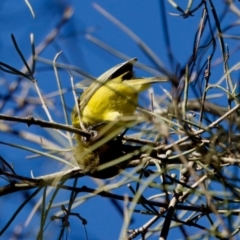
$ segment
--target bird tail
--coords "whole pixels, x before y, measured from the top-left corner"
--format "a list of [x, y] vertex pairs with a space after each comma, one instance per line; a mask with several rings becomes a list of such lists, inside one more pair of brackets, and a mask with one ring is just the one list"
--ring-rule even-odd
[[164, 76], [160, 77], [154, 77], [142, 78], [138, 78], [125, 81], [126, 84], [134, 87], [139, 92], [143, 91], [150, 87], [150, 86], [152, 83], [167, 82], [169, 81], [169, 78]]

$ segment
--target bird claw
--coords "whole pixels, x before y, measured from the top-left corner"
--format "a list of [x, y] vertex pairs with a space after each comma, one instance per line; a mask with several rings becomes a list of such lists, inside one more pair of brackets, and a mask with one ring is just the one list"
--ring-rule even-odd
[[87, 130], [90, 134], [92, 136], [88, 137], [82, 137], [82, 140], [85, 142], [92, 142], [97, 139], [98, 133], [98, 131], [94, 129], [98, 128], [97, 127], [102, 125], [103, 124], [105, 123], [103, 122], [96, 125], [90, 126], [87, 128]]
[[90, 141], [94, 140], [97, 136], [98, 135], [98, 131], [94, 130], [88, 130], [91, 135], [90, 140], [89, 138]]
[[82, 141], [85, 142], [91, 142], [95, 140], [98, 134], [99, 133], [95, 130], [92, 130], [91, 127], [86, 130], [90, 133], [91, 136], [87, 137], [82, 136]]

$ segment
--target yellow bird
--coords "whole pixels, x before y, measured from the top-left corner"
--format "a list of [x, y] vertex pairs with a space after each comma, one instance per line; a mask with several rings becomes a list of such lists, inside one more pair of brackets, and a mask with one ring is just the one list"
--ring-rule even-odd
[[164, 82], [168, 81], [168, 77], [135, 78], [133, 74], [133, 64], [137, 61], [136, 57], [112, 68], [96, 79], [81, 95], [79, 101], [79, 112], [76, 105], [74, 108], [72, 114], [72, 123], [75, 128], [80, 128], [81, 121], [85, 128], [95, 129], [101, 136], [95, 139], [99, 139], [107, 136], [113, 134], [109, 139], [108, 137], [104, 143], [94, 150], [89, 150], [97, 142], [93, 140], [84, 140], [80, 136], [76, 136], [77, 144], [73, 152], [76, 160], [81, 168], [87, 173], [94, 176], [97, 168], [101, 163], [110, 161], [124, 154], [122, 142], [117, 141], [113, 138], [123, 129], [127, 127], [126, 122], [122, 122], [123, 117], [133, 116], [138, 104], [138, 97], [139, 93], [149, 88], [151, 83], [158, 82]]
[[119, 119], [125, 116], [132, 116], [134, 113], [138, 105], [138, 97], [139, 93], [149, 88], [151, 83], [160, 82], [164, 82], [168, 81], [168, 77], [134, 78], [132, 69], [134, 63], [138, 60], [134, 58], [112, 68], [103, 74], [93, 82], [81, 96], [79, 102], [80, 115], [79, 119], [77, 108], [75, 107], [72, 113], [72, 122], [75, 127], [80, 128], [80, 119], [81, 117], [82, 122], [86, 128], [97, 125], [102, 123], [109, 122]]

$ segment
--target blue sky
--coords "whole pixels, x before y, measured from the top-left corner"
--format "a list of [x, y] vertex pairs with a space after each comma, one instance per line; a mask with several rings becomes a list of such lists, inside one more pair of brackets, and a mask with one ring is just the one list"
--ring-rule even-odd
[[[140, 39], [147, 45], [164, 64], [168, 71], [175, 73], [177, 67], [169, 59], [166, 43], [166, 39], [161, 9], [163, 5], [157, 0], [147, 1], [107, 0], [95, 1], [83, 0], [79, 1], [75, 0], [70, 1], [56, 0], [49, 1], [45, 0], [30, 2], [36, 16], [34, 20], [24, 1], [10, 0], [1, 2], [0, 15], [0, 26], [1, 30], [0, 41], [0, 60], [18, 69], [22, 69], [23, 65], [11, 41], [11, 34], [14, 35], [21, 50], [27, 59], [31, 56], [30, 34], [33, 33], [35, 37], [35, 46], [39, 45], [60, 20], [64, 8], [69, 5], [73, 7], [74, 13], [70, 20], [64, 25], [56, 39], [42, 52], [41, 57], [52, 61], [58, 52], [62, 52], [57, 62], [73, 65], [96, 77], [108, 69], [124, 60], [117, 57], [105, 51], [90, 41], [87, 36], [93, 36], [106, 44], [130, 58], [137, 57], [140, 62], [149, 66], [155, 67], [148, 57], [130, 36], [103, 15], [100, 11], [106, 11], [126, 26]], [[90, 239], [118, 239], [122, 224], [122, 218], [109, 200], [101, 197], [96, 197], [76, 208], [76, 212], [88, 220], [87, 230]], [[170, 40], [171, 49], [177, 63], [183, 68], [193, 52], [193, 42], [202, 13], [202, 7], [190, 17], [186, 18], [179, 16], [179, 12], [170, 5], [168, 1], [164, 1]], [[16, 171], [25, 176], [30, 176], [31, 169], [36, 176], [54, 172], [61, 169], [62, 165], [43, 157], [27, 160], [28, 152], [0, 145], [0, 150], [2, 157], [13, 163]], [[43, 93], [48, 94], [57, 91], [57, 85], [52, 67], [38, 62], [35, 76]], [[12, 210], [16, 209], [19, 202], [24, 200], [24, 196], [20, 193], [6, 196], [0, 199], [0, 209], [3, 214], [0, 221], [0, 229], [8, 219]], [[17, 124], [14, 128], [20, 131], [40, 134], [50, 141], [54, 141], [64, 148], [70, 148], [69, 143], [64, 139], [60, 139], [48, 132], [35, 126], [28, 127], [23, 124]], [[65, 96], [69, 114], [74, 102], [71, 91], [70, 77], [66, 69], [59, 72], [63, 87], [68, 90]], [[11, 231], [26, 220], [35, 203], [33, 202], [26, 207], [12, 224], [9, 232], [4, 233], [7, 239], [11, 235]], [[53, 97], [52, 101], [54, 106], [49, 108], [55, 122], [65, 123], [61, 109], [61, 105], [59, 97]], [[71, 224], [71, 232], [69, 232], [69, 239], [79, 239], [79, 234], [84, 240], [84, 228], [73, 216], [70, 220]], [[7, 141], [22, 144], [27, 142], [13, 135], [0, 132], [0, 137]], [[137, 228], [147, 221], [148, 216], [135, 215], [133, 219], [132, 228]], [[215, 67], [212, 73], [213, 81], [217, 82], [224, 72], [221, 64]], [[87, 176], [78, 180], [78, 186], [86, 185], [90, 187], [96, 187], [96, 183]], [[56, 238], [55, 231], [59, 231], [60, 222], [50, 223], [46, 232]], [[48, 120], [40, 104], [33, 113], [34, 117]], [[234, 14], [228, 14], [223, 20], [222, 27], [238, 19]], [[0, 78], [7, 79], [9, 84], [16, 80], [15, 76], [0, 72]], [[226, 42], [229, 46], [230, 52], [235, 50], [239, 45], [236, 41], [226, 39]], [[34, 230], [39, 221], [40, 213], [39, 211], [30, 223]], [[67, 200], [69, 196], [68, 192], [63, 191], [55, 201]], [[169, 239], [182, 238], [178, 230], [170, 232]], [[220, 17], [224, 8], [223, 0], [218, 2], [217, 11]], [[142, 70], [136, 69], [136, 76], [151, 76], [151, 74]], [[132, 195], [128, 188], [124, 186], [115, 192]], [[217, 41], [217, 49], [213, 62], [217, 61], [221, 56]], [[237, 62], [237, 57], [234, 53], [228, 62], [232, 65]], [[185, 10], [189, 1], [176, 1]], [[12, 105], [9, 101], [1, 113], [6, 113]], [[36, 97], [36, 92], [30, 88], [27, 96]], [[29, 142], [29, 147], [40, 149], [39, 144]], [[203, 38], [207, 43], [209, 36], [209, 31], [203, 33]], [[27, 233], [31, 228], [22, 229], [22, 236]], [[78, 82], [83, 78], [75, 76], [73, 81]], [[21, 84], [31, 84], [26, 78]], [[206, 60], [209, 53], [207, 51], [202, 59]], [[162, 94], [162, 90], [158, 88], [153, 90]], [[197, 6], [200, 1], [195, 1], [193, 6]], [[5, 88], [1, 88], [0, 93], [4, 94]], [[227, 34], [236, 33], [234, 29]], [[123, 207], [123, 202], [119, 202], [120, 206]], [[55, 214], [56, 208], [50, 213]], [[17, 201], [14, 195], [20, 197]], [[194, 97], [193, 91], [189, 95]], [[233, 76], [237, 79], [238, 73]], [[225, 106], [224, 101], [219, 102]], [[38, 198], [33, 200], [37, 202]]]

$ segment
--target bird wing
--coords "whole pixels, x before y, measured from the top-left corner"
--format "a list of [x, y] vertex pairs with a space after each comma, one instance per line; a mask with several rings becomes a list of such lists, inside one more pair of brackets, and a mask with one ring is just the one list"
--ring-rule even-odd
[[80, 98], [80, 110], [84, 109], [90, 99], [96, 91], [99, 88], [103, 85], [108, 81], [121, 75], [126, 72], [132, 72], [133, 65], [137, 60], [137, 58], [133, 58], [125, 62], [119, 64], [113, 67], [98, 77], [82, 94]]
[[100, 76], [96, 79], [98, 80], [105, 83], [105, 81], [118, 77], [124, 73], [127, 72], [132, 71], [133, 66], [134, 64], [137, 60], [137, 58], [133, 58], [125, 62], [119, 64], [113, 67], [107, 71], [105, 72]]

